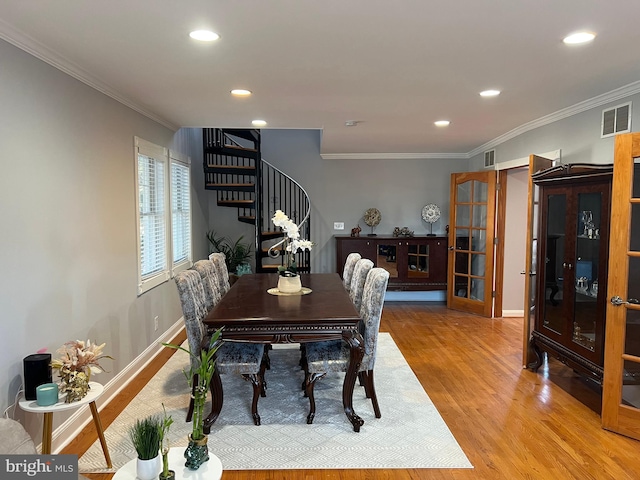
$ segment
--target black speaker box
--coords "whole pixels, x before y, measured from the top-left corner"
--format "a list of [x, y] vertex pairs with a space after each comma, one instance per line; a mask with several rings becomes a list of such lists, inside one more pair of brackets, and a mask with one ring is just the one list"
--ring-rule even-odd
[[36, 400], [36, 387], [46, 383], [52, 383], [52, 371], [51, 364], [52, 358], [51, 354], [42, 353], [44, 354], [33, 354], [28, 356], [23, 359], [24, 375], [25, 399], [30, 400]]

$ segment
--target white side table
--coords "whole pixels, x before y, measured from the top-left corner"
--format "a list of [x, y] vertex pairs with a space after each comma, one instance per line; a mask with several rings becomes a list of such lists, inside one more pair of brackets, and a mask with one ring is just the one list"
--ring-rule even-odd
[[42, 442], [42, 454], [51, 454], [52, 432], [52, 423], [53, 413], [77, 408], [88, 404], [90, 408], [108, 468], [112, 468], [112, 462], [108, 450], [99, 414], [95, 402], [102, 394], [104, 390], [103, 385], [93, 381], [89, 383], [90, 388], [86, 396], [81, 400], [70, 403], [65, 403], [66, 395], [61, 395], [57, 404], [46, 406], [38, 406], [36, 400], [26, 400], [23, 395], [18, 404], [22, 410], [35, 413], [43, 413], [44, 415]]
[[[185, 463], [184, 452], [186, 447], [172, 447], [169, 451], [169, 469], [174, 471], [176, 480], [190, 479], [191, 480], [218, 480], [221, 478], [223, 469], [220, 459], [209, 451], [209, 460], [205, 462], [196, 470], [191, 470], [185, 467]], [[136, 479], [136, 459], [134, 458], [127, 463], [115, 473], [111, 480], [131, 480]]]

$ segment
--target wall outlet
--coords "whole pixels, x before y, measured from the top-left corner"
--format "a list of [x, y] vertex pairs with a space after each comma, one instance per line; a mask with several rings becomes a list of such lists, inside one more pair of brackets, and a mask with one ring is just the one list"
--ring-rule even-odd
[[157, 316], [155, 316], [154, 321], [154, 331], [157, 331], [159, 327], [159, 317]]
[[334, 230], [344, 230], [344, 222], [334, 222]]

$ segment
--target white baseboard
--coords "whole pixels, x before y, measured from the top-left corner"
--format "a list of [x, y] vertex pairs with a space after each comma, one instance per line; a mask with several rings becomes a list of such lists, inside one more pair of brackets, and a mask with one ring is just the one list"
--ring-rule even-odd
[[[184, 327], [184, 321], [182, 317], [159, 337], [157, 341], [153, 343], [112, 379], [104, 385], [104, 394], [95, 402], [99, 411], [126, 387], [164, 348], [160, 343], [171, 341]], [[52, 453], [57, 454], [76, 437], [87, 424], [93, 420], [89, 406], [87, 405], [80, 408], [57, 428], [52, 433]]]
[[524, 317], [524, 310], [503, 310], [502, 315], [502, 317]]

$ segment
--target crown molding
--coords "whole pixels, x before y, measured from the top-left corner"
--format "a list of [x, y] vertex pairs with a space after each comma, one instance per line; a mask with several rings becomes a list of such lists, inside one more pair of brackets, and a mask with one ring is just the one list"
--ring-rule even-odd
[[0, 38], [35, 57], [96, 90], [112, 98], [122, 104], [158, 123], [174, 131], [178, 130], [180, 127], [148, 110], [142, 107], [132, 100], [123, 96], [106, 84], [94, 77], [77, 65], [39, 42], [21, 32], [0, 19]]
[[478, 155], [526, 132], [578, 114], [600, 106], [626, 98], [632, 95], [640, 93], [640, 80], [611, 91], [586, 100], [565, 108], [522, 125], [474, 149], [468, 153], [468, 158]]
[[471, 158], [465, 153], [340, 153], [324, 154], [320, 153], [322, 159], [329, 160], [349, 160], [353, 159], [364, 160], [397, 160], [420, 159], [466, 159]]

